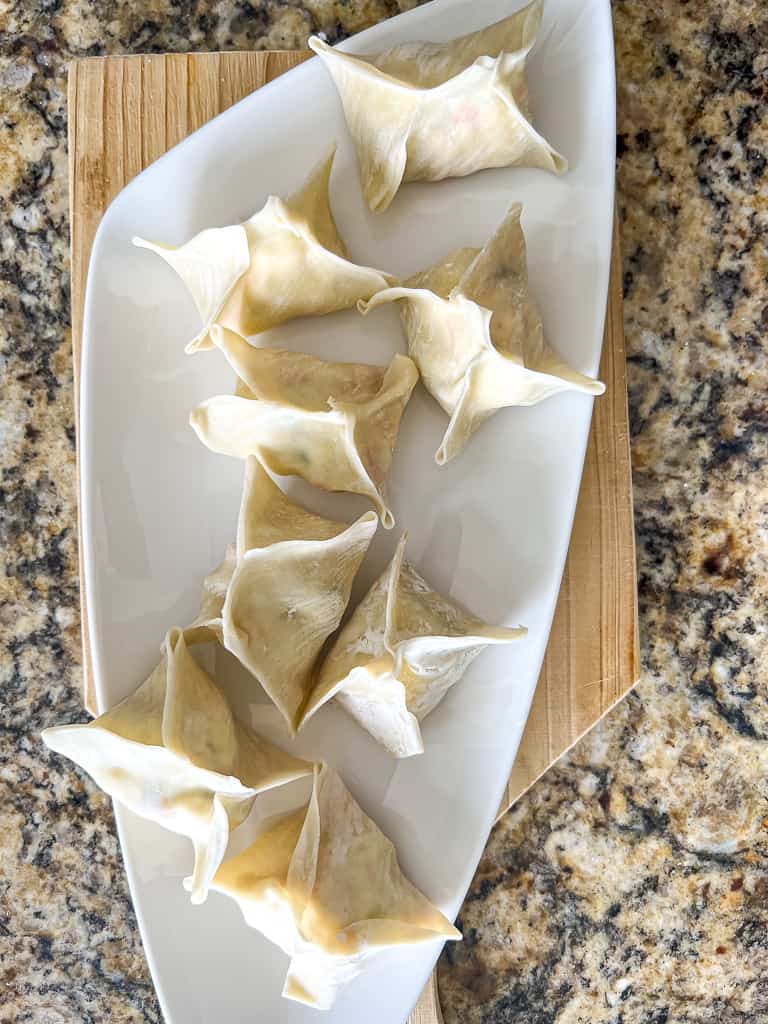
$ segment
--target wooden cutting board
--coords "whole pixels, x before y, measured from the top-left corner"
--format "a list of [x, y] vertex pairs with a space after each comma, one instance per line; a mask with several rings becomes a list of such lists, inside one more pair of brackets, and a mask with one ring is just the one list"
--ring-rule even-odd
[[[600, 378], [607, 384], [607, 394], [595, 402], [590, 438], [570, 548], [548, 648], [530, 715], [501, 810], [506, 810], [542, 773], [635, 684], [639, 670], [634, 538], [619, 246], [615, 229]], [[93, 58], [71, 62], [68, 87], [72, 314], [76, 426], [78, 419], [81, 332], [87, 267], [94, 233], [108, 204], [135, 175], [194, 130], [244, 96], [309, 57], [309, 53], [270, 51]], [[84, 705], [94, 714], [96, 706], [86, 615], [87, 600], [80, 556]], [[434, 973], [410, 1019], [410, 1024], [439, 1024], [441, 1020]]]

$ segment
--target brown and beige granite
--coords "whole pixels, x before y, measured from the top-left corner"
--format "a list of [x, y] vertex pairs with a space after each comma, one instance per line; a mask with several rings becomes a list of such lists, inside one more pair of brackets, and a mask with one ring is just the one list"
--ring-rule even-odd
[[[618, 202], [622, 228], [644, 674], [638, 689], [500, 821], [460, 916], [466, 940], [444, 953], [438, 975], [446, 1024], [761, 1024], [768, 1021], [768, 726], [766, 633], [768, 520], [768, 172], [768, 8], [757, 0], [614, 0], [618, 85]], [[0, 381], [0, 643], [0, 1024], [161, 1021], [127, 894], [109, 803], [82, 774], [45, 750], [37, 738], [41, 727], [81, 717], [71, 367], [68, 326], [65, 62], [72, 56], [109, 52], [303, 46], [309, 30], [323, 30], [332, 41], [413, 4], [380, 1], [137, 0], [127, 5], [108, 0], [9, 0], [0, 6]]]
[[768, 512], [768, 173], [768, 7], [759, 3], [652, 3], [628, 0], [614, 4], [618, 101], [618, 203], [622, 238], [644, 677], [634, 692], [497, 825], [460, 917], [466, 941], [445, 952], [438, 975], [447, 1024], [688, 1024], [768, 1021], [768, 650], [766, 646]]

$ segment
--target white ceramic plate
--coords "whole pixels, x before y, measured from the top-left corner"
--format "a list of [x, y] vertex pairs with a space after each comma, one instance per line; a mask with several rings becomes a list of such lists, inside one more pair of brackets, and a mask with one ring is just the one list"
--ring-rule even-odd
[[[441, 184], [406, 186], [384, 216], [367, 214], [335, 90], [319, 60], [312, 60], [225, 112], [145, 171], [110, 205], [97, 234], [88, 277], [82, 385], [82, 505], [89, 620], [99, 705], [105, 709], [132, 691], [154, 665], [166, 628], [187, 623], [196, 611], [201, 581], [234, 536], [243, 464], [206, 451], [187, 424], [189, 409], [207, 396], [232, 390], [232, 374], [217, 351], [186, 358], [182, 346], [197, 329], [198, 319], [181, 283], [160, 260], [129, 245], [133, 234], [179, 243], [204, 227], [242, 221], [269, 195], [292, 192], [334, 137], [340, 142], [331, 187], [337, 222], [355, 260], [407, 276], [461, 246], [482, 245], [514, 199], [523, 201], [531, 280], [551, 342], [581, 371], [597, 372], [607, 291], [613, 203], [615, 114], [612, 33], [608, 0], [548, 0], [540, 36], [528, 64], [536, 126], [571, 163], [563, 178], [532, 170], [496, 170]], [[396, 844], [406, 874], [451, 918], [458, 910], [483, 848], [516, 752], [540, 669], [567, 550], [593, 401], [584, 395], [560, 395], [534, 408], [504, 410], [485, 425], [461, 456], [441, 470], [432, 461], [447, 419], [419, 386], [404, 418], [389, 489], [398, 526], [389, 534], [380, 529], [355, 588], [358, 597], [383, 568], [403, 527], [409, 531], [408, 555], [428, 579], [490, 621], [529, 626], [527, 641], [485, 653], [424, 724], [425, 755], [400, 762], [392, 761], [342, 711], [326, 707], [294, 744], [287, 743], [271, 709], [229, 664], [222, 668], [243, 715], [289, 749], [334, 763], [357, 798]], [[215, 893], [203, 907], [191, 907], [180, 882], [191, 866], [191, 843], [116, 808], [131, 889], [150, 965], [168, 1024], [299, 1024], [319, 1019], [314, 1011], [280, 998], [287, 958], [244, 924], [235, 904]], [[324, 1019], [335, 1024], [396, 1024], [406, 1019], [440, 951], [435, 945], [380, 956], [344, 993]], [[273, 332], [275, 343], [335, 359], [386, 362], [404, 343], [396, 311], [390, 307], [363, 320], [355, 311], [289, 324]], [[446, 40], [501, 18], [518, 6], [511, 0], [438, 0], [356, 36], [344, 49], [371, 53], [408, 39]], [[319, 512], [350, 519], [366, 506], [351, 496], [327, 495], [294, 482], [289, 488]]]

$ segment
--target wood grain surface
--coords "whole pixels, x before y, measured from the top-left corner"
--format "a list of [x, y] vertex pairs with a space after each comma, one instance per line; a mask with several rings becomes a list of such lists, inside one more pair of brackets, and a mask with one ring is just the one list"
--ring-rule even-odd
[[[635, 684], [639, 672], [634, 542], [619, 248], [616, 230], [600, 377], [607, 385], [607, 394], [596, 402], [573, 533], [548, 649], [529, 718], [501, 810], [505, 809]], [[310, 54], [272, 51], [92, 58], [71, 62], [68, 88], [71, 239], [72, 319], [76, 425], [78, 414], [81, 333], [87, 267], [94, 234], [107, 205], [134, 176], [180, 140], [239, 99], [307, 58]], [[81, 557], [84, 705], [94, 714], [96, 706], [86, 615], [87, 602]], [[442, 1024], [434, 973], [408, 1024]]]

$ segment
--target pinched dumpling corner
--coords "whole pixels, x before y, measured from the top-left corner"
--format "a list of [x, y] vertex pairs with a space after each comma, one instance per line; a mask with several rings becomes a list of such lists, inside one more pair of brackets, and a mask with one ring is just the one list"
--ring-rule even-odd
[[419, 723], [435, 708], [475, 658], [488, 645], [510, 643], [526, 635], [527, 629], [490, 626], [429, 586], [404, 557], [406, 538], [403, 534], [391, 564], [377, 580], [341, 630], [320, 667], [307, 716], [333, 696], [394, 757], [407, 757], [424, 752]]
[[299, 191], [285, 200], [270, 195], [262, 209], [242, 224], [204, 230], [179, 248], [135, 237], [134, 244], [157, 253], [174, 269], [186, 285], [201, 317], [202, 328], [186, 347], [188, 353], [213, 347], [209, 332], [214, 322], [248, 337], [299, 316], [326, 314], [349, 307], [395, 281], [392, 277], [377, 270], [351, 262], [335, 224], [329, 202], [329, 180], [336, 147], [313, 171]]
[[257, 348], [233, 332], [214, 327], [212, 336], [238, 374], [237, 394], [211, 397], [191, 412], [190, 423], [204, 444], [214, 451], [243, 459], [254, 453], [267, 468], [279, 475], [296, 475], [325, 490], [350, 492], [366, 496], [377, 510], [386, 529], [395, 522], [387, 503], [385, 489], [402, 415], [419, 376], [412, 359], [397, 354], [387, 367], [326, 361], [304, 354], [275, 348]]
[[325, 764], [315, 767], [313, 790], [308, 804], [268, 829], [246, 850], [222, 864], [214, 879], [212, 888], [236, 900], [248, 925], [259, 931], [291, 957], [282, 995], [318, 1009], [330, 1008], [340, 988], [361, 972], [367, 959], [385, 949], [462, 938], [445, 916], [402, 874], [393, 844], [361, 809], [334, 770]]
[[325, 642], [338, 626], [349, 601], [352, 583], [378, 525], [375, 513], [367, 512], [351, 525], [326, 519], [296, 504], [284, 494], [255, 457], [247, 459], [235, 547], [230, 548], [222, 564], [205, 581], [200, 614], [186, 632], [193, 635], [210, 631], [257, 679], [280, 712], [292, 734], [300, 728], [313, 685], [317, 659]]
[[485, 168], [514, 165], [541, 168], [562, 174], [568, 164], [533, 127], [530, 120], [525, 63], [540, 26], [543, 0], [534, 0], [528, 6], [495, 24], [445, 43], [411, 42], [398, 45], [374, 57], [357, 57], [332, 48], [315, 36], [308, 44], [323, 60], [340, 94], [349, 131], [357, 149], [363, 191], [371, 211], [385, 211], [403, 182], [436, 180], [467, 175]]
[[204, 902], [211, 881], [224, 856], [230, 833], [246, 819], [259, 793], [310, 774], [313, 766], [280, 750], [237, 721], [223, 692], [189, 653], [183, 630], [171, 629], [165, 639], [162, 659], [147, 680], [127, 699], [89, 723], [50, 727], [41, 734], [48, 747], [80, 765], [104, 791], [134, 812], [192, 840], [194, 847], [194, 869], [186, 884], [195, 903]]
[[435, 458], [440, 466], [457, 455], [480, 425], [501, 407], [530, 406], [562, 391], [577, 391], [592, 395], [602, 394], [606, 387], [600, 382], [571, 368], [545, 340], [540, 312], [529, 290], [525, 240], [520, 220], [522, 208], [518, 202], [511, 207], [501, 225], [482, 249], [468, 248], [455, 251], [443, 261], [407, 280], [403, 286], [384, 290], [358, 307], [365, 313], [379, 305], [398, 300], [411, 358], [415, 361], [425, 386], [451, 419]]

